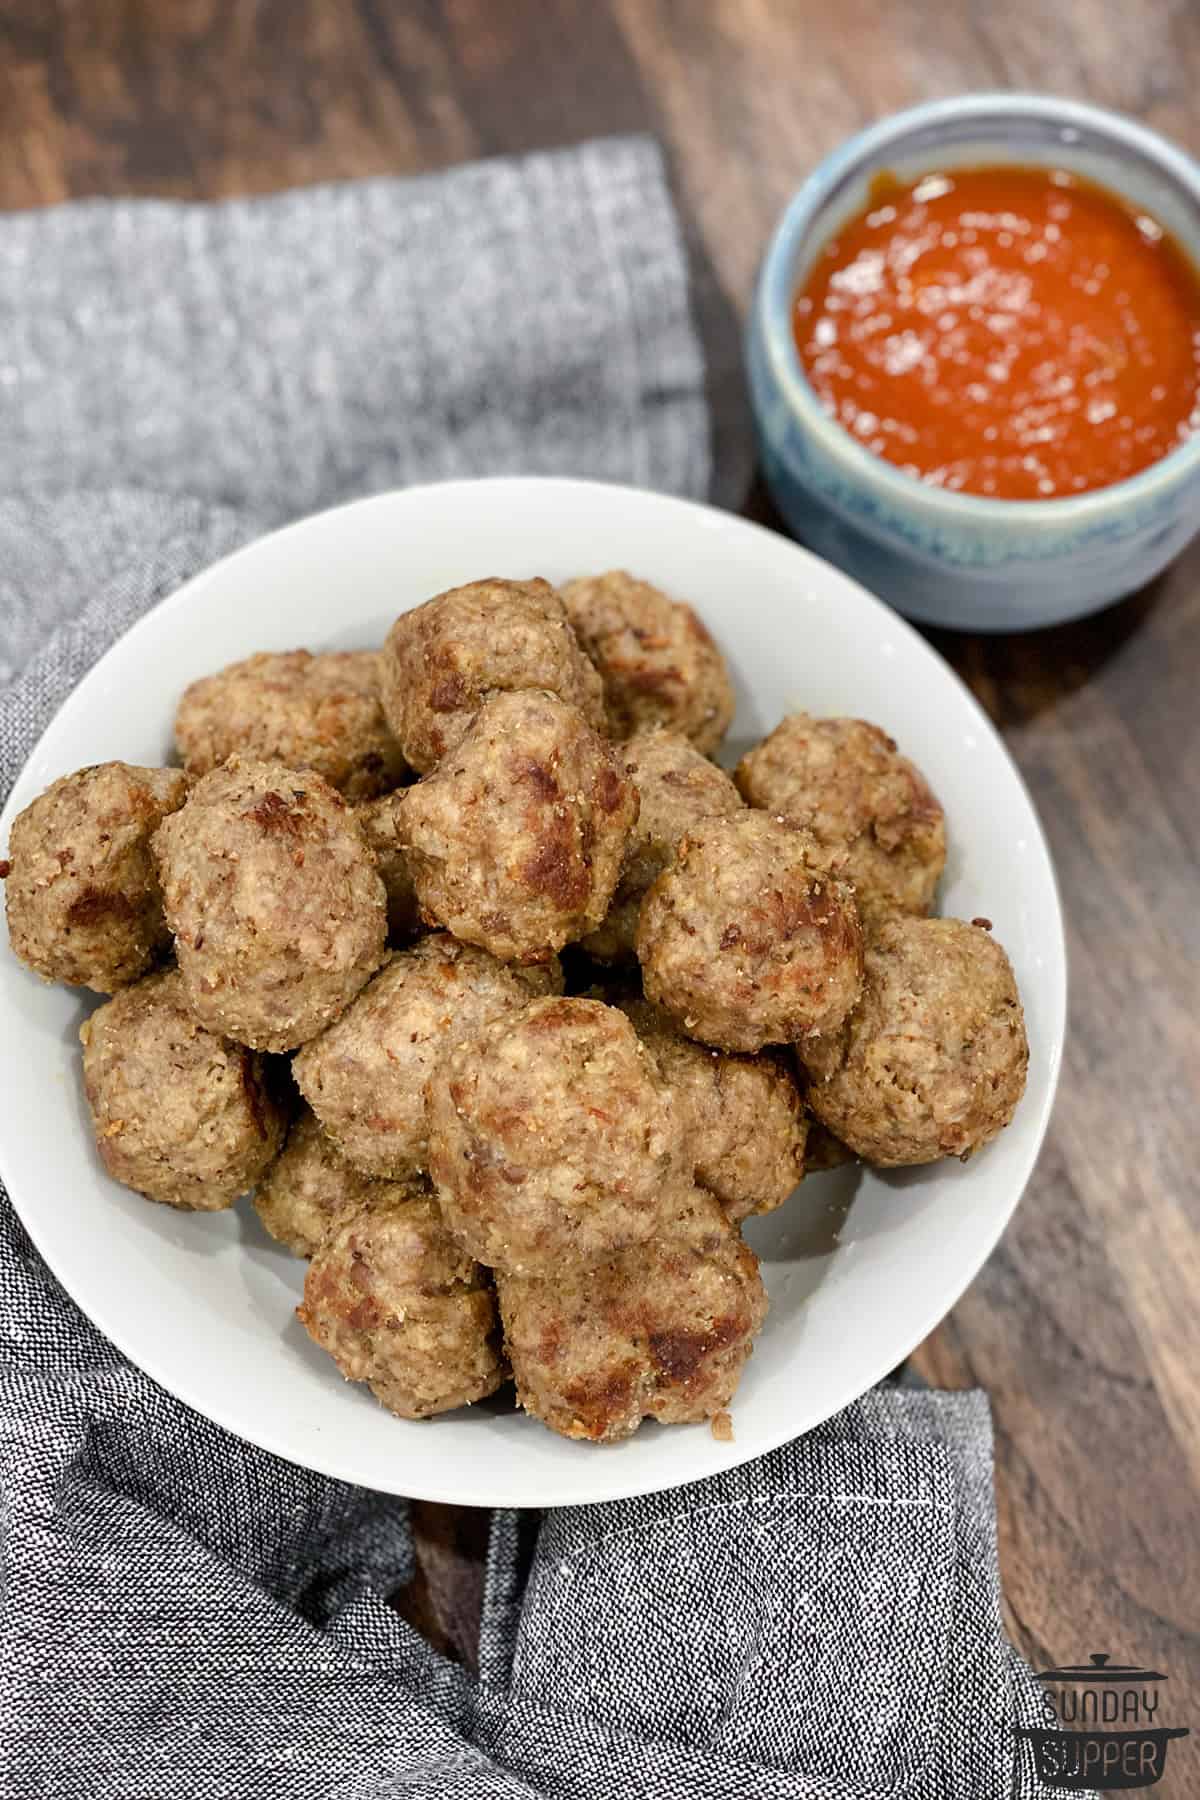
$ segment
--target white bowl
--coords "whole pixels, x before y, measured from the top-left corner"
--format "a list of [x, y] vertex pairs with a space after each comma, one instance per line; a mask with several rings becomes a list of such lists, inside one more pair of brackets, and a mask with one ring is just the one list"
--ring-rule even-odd
[[643, 1427], [631, 1441], [607, 1448], [564, 1441], [527, 1417], [487, 1404], [422, 1424], [388, 1416], [363, 1388], [346, 1385], [293, 1318], [304, 1268], [265, 1237], [248, 1202], [220, 1215], [188, 1215], [150, 1204], [106, 1178], [93, 1147], [79, 1077], [78, 1025], [91, 1003], [77, 991], [41, 985], [0, 944], [0, 1170], [28, 1232], [71, 1296], [125, 1354], [172, 1393], [237, 1434], [300, 1464], [381, 1490], [458, 1503], [544, 1506], [638, 1495], [699, 1478], [764, 1452], [824, 1420], [879, 1380], [927, 1335], [962, 1294], [1001, 1234], [1033, 1167], [1051, 1109], [1065, 1026], [1065, 956], [1059, 903], [1048, 851], [1027, 793], [999, 739], [968, 691], [907, 624], [846, 577], [779, 536], [716, 510], [618, 486], [533, 478], [450, 483], [380, 496], [315, 516], [260, 541], [204, 572], [152, 611], [83, 680], [46, 731], [0, 817], [0, 844], [14, 815], [59, 774], [112, 757], [152, 765], [168, 757], [175, 700], [188, 680], [258, 649], [378, 645], [396, 613], [447, 587], [484, 575], [565, 577], [623, 565], [695, 603], [734, 669], [739, 706], [729, 754], [772, 728], [789, 708], [860, 715], [884, 725], [928, 774], [946, 809], [951, 847], [942, 911], [989, 917], [1012, 958], [1023, 994], [1032, 1052], [1027, 1093], [1012, 1126], [976, 1160], [887, 1175], [846, 1171], [808, 1180], [780, 1212], [751, 1223], [747, 1234], [762, 1258], [772, 1309], [733, 1406], [734, 1443], [717, 1442], [707, 1427]]

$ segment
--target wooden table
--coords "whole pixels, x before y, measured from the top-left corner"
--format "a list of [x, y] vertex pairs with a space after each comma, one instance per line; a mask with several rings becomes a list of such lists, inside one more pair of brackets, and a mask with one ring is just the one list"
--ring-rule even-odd
[[[76, 196], [125, 192], [210, 198], [326, 179], [418, 170], [610, 132], [649, 129], [666, 142], [689, 237], [716, 424], [718, 501], [757, 508], [737, 327], [769, 228], [802, 174], [844, 135], [888, 110], [969, 87], [1038, 88], [1091, 98], [1133, 112], [1200, 153], [1200, 6], [1161, 0], [921, 4], [922, 0], [351, 0], [13, 0], [0, 11], [0, 206], [23, 208]], [[1034, 793], [1056, 855], [1068, 916], [1072, 980], [1071, 1029], [1057, 1111], [1038, 1171], [1006, 1237], [977, 1283], [915, 1359], [932, 1383], [985, 1386], [994, 1404], [1003, 1571], [1010, 1630], [1035, 1664], [1079, 1660], [1094, 1649], [1169, 1672], [1169, 1722], [1193, 1724], [1193, 1739], [1174, 1746], [1165, 1791], [1193, 1793], [1200, 1784], [1200, 1242], [1197, 1168], [1200, 1046], [1200, 547], [1151, 589], [1089, 622], [1034, 635], [996, 639], [932, 634], [999, 724]], [[423, 1572], [403, 1604], [434, 1640], [469, 1662], [479, 1599], [482, 1515], [423, 1506], [417, 1509]]]

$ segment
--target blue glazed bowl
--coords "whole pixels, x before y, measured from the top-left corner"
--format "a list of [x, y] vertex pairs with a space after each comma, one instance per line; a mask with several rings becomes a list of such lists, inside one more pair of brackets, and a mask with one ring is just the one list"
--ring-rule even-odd
[[817, 167], [791, 201], [767, 250], [748, 326], [747, 367], [765, 477], [783, 517], [804, 542], [913, 619], [970, 630], [1009, 631], [1053, 624], [1090, 613], [1150, 581], [1200, 532], [1200, 435], [1130, 480], [1075, 497], [1042, 501], [1004, 501], [951, 492], [922, 483], [867, 450], [825, 413], [804, 376], [791, 330], [793, 296], [820, 248], [866, 204], [870, 179], [885, 170], [906, 182], [934, 169], [1002, 163], [1065, 168], [1104, 185], [1156, 217], [1200, 266], [1200, 163], [1126, 117], [1091, 106], [1047, 97], [998, 93], [943, 100], [894, 115], [849, 140]]

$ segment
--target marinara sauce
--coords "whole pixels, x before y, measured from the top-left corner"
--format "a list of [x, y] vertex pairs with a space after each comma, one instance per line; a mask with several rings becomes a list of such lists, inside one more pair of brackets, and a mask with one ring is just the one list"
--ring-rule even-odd
[[1017, 500], [1066, 497], [1119, 482], [1166, 455], [1200, 426], [1200, 276], [1182, 251], [1155, 221], [1099, 187], [1063, 171], [1005, 166], [932, 173], [909, 185], [877, 177], [868, 207], [824, 247], [794, 301], [794, 334], [804, 369], [824, 408], [869, 449], [925, 482], [978, 495]]

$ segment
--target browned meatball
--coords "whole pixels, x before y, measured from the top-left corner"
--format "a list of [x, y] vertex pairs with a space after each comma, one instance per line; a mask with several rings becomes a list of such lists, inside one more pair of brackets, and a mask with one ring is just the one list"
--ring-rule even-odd
[[659, 1230], [664, 1207], [688, 1180], [680, 1110], [628, 1020], [620, 1012], [593, 1000], [553, 998], [536, 1002], [513, 1018], [497, 1019], [444, 1056], [429, 1084], [430, 1166], [449, 1227], [487, 1266], [520, 1273], [543, 1271], [564, 1262], [594, 1261], [628, 1244], [643, 1243]]
[[521, 1012], [537, 995], [551, 993], [561, 979], [557, 962], [527, 970], [510, 968], [476, 947], [462, 944], [445, 934], [433, 934], [393, 956], [336, 1023], [302, 1049], [293, 1061], [293, 1075], [327, 1132], [348, 1159], [367, 1173], [398, 1178], [426, 1169], [429, 1157], [425, 1102], [425, 1085], [445, 1050], [492, 1019]]
[[484, 701], [495, 694], [533, 689], [550, 692], [581, 711], [593, 726], [603, 730], [605, 720], [601, 679], [579, 646], [556, 591], [543, 580], [515, 581], [492, 578], [450, 590], [399, 616], [392, 628], [383, 653], [384, 703], [390, 723], [412, 767], [425, 774], [462, 740]]
[[809, 1176], [832, 1171], [858, 1161], [854, 1152], [817, 1119], [810, 1118], [808, 1128], [805, 1152], [805, 1175]]
[[172, 970], [147, 976], [97, 1009], [80, 1029], [85, 1089], [99, 1153], [109, 1173], [118, 1181], [153, 1200], [186, 1209], [220, 1210], [254, 1185], [278, 1151], [286, 1129], [286, 1114], [271, 1092], [261, 1056], [204, 1028], [189, 1011], [181, 975]]
[[506, 1343], [522, 1407], [567, 1437], [609, 1441], [631, 1435], [645, 1416], [673, 1425], [713, 1418], [729, 1405], [768, 1304], [755, 1257], [711, 1197], [696, 1188], [677, 1200], [659, 1238], [594, 1266], [562, 1265], [536, 1277], [498, 1276], [498, 1289]]
[[862, 972], [862, 931], [853, 897], [811, 835], [790, 821], [752, 810], [695, 826], [678, 846], [675, 863], [656, 880], [643, 901], [636, 940], [647, 996], [670, 1013], [688, 1035], [730, 1050], [754, 1051], [769, 1043], [793, 1042], [835, 1028], [859, 997]]
[[947, 856], [943, 810], [922, 775], [879, 727], [852, 718], [816, 719], [800, 712], [785, 719], [765, 740], [743, 757], [734, 775], [739, 789], [751, 805], [791, 816], [806, 824], [823, 848], [845, 852], [844, 877], [854, 888], [857, 902], [867, 926], [892, 911], [928, 914]]
[[752, 1056], [726, 1053], [681, 1036], [666, 1014], [643, 1000], [622, 1005], [686, 1113], [688, 1124], [685, 1141], [694, 1162], [695, 1180], [717, 1198], [732, 1221], [773, 1210], [788, 1198], [804, 1175], [807, 1117], [797, 1085], [784, 1056], [768, 1051]]
[[355, 1170], [338, 1151], [307, 1108], [291, 1127], [284, 1149], [270, 1167], [254, 1194], [254, 1206], [266, 1230], [297, 1257], [311, 1258], [335, 1217], [360, 1205], [386, 1186]]
[[634, 735], [624, 746], [624, 770], [638, 790], [640, 805], [638, 818], [627, 842], [621, 874], [608, 913], [600, 926], [584, 940], [584, 949], [602, 961], [635, 960], [635, 935], [642, 899], [651, 884], [674, 857], [675, 846], [691, 827], [704, 819], [740, 811], [744, 805], [729, 775], [698, 752], [685, 737], [663, 730], [651, 730]]
[[334, 1221], [311, 1260], [298, 1316], [316, 1343], [329, 1352], [347, 1380], [366, 1382], [378, 1400], [390, 1411], [410, 1420], [444, 1412], [492, 1394], [505, 1378], [493, 1297], [484, 1274], [447, 1234], [435, 1202], [423, 1183], [385, 1184], [381, 1193]]
[[398, 839], [395, 806], [401, 795], [388, 794], [372, 802], [356, 807], [355, 815], [372, 852], [386, 892], [389, 939], [395, 944], [415, 936], [420, 928], [420, 913], [407, 856]]
[[6, 893], [8, 931], [13, 952], [41, 977], [110, 993], [138, 979], [170, 944], [150, 841], [161, 820], [183, 804], [188, 790], [187, 776], [176, 770], [133, 767], [119, 761], [84, 768], [55, 782], [17, 816], [11, 828]]
[[1002, 948], [981, 928], [955, 919], [919, 919], [897, 916], [885, 922], [868, 944], [863, 998], [840, 1031], [804, 1045], [802, 1055], [811, 1079], [807, 1100], [819, 1119], [857, 1154], [880, 1166], [923, 1164], [947, 1155], [967, 1156], [989, 1142], [1011, 1119], [1024, 1089], [1029, 1055], [1022, 1009], [1011, 966]]
[[377, 651], [312, 652], [302, 649], [279, 653], [259, 653], [189, 685], [181, 699], [175, 722], [176, 743], [185, 766], [194, 775], [206, 774], [236, 753], [258, 760], [277, 761], [292, 769], [313, 769], [350, 800], [366, 800], [392, 789], [404, 774], [404, 757], [385, 720], [380, 697], [381, 658]]
[[599, 924], [614, 891], [628, 834], [637, 817], [638, 799], [616, 748], [595, 733], [579, 712], [549, 693], [530, 691], [496, 696], [484, 705], [464, 739], [431, 776], [404, 792], [395, 805], [399, 832], [424, 916], [504, 960], [540, 961]]
[[659, 589], [620, 570], [568, 582], [560, 591], [568, 614], [582, 644], [600, 672], [613, 729], [622, 738], [641, 728], [660, 725], [687, 737], [703, 753], [715, 751], [729, 727], [736, 709], [732, 685], [724, 660], [700, 618], [688, 604], [671, 599]]
[[190, 1006], [204, 1024], [261, 1050], [284, 1051], [306, 1041], [339, 1015], [383, 960], [386, 932], [386, 899], [373, 857], [349, 808], [318, 774], [235, 757], [197, 782], [185, 806], [161, 825], [154, 839], [168, 922], [175, 934], [179, 964]]

